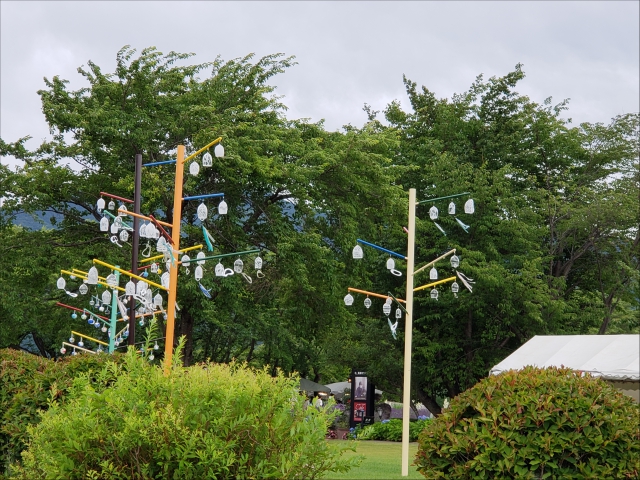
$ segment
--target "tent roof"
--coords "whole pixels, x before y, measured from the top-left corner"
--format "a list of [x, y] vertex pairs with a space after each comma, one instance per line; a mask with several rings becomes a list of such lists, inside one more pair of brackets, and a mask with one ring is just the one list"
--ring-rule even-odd
[[559, 336], [535, 336], [523, 345], [513, 353], [491, 369], [490, 374], [494, 375], [510, 369], [519, 369], [529, 365], [540, 367], [561, 366], [590, 373], [608, 380], [640, 380], [640, 335], [563, 335]]
[[[328, 384], [327, 385], [331, 390], [331, 391], [334, 395], [339, 394], [343, 394], [345, 389], [349, 388], [350, 390], [351, 386], [351, 383], [347, 381], [343, 381], [345, 382], [340, 382]], [[382, 390], [375, 389], [375, 394], [380, 395], [382, 394]]]
[[324, 385], [311, 381], [307, 379], [301, 378], [300, 381], [300, 390], [308, 392], [322, 392], [331, 393], [331, 389]]

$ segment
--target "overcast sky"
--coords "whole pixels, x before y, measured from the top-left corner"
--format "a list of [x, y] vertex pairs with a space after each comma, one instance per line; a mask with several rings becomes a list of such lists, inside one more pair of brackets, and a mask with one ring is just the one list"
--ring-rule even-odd
[[254, 52], [257, 57], [279, 52], [295, 56], [298, 64], [271, 81], [289, 108], [288, 118], [324, 119], [327, 128], [334, 131], [349, 123], [360, 127], [365, 120], [364, 102], [379, 110], [396, 98], [408, 109], [402, 75], [432, 90], [441, 99], [467, 90], [478, 74], [502, 76], [521, 63], [527, 76], [518, 89], [540, 103], [551, 95], [555, 101], [571, 98], [568, 115], [575, 122], [608, 122], [614, 115], [639, 111], [639, 1], [440, 2], [362, 1], [353, 2], [269, 1], [191, 2], [1, 1], [1, 96], [0, 137], [9, 143], [29, 134], [34, 138], [28, 145], [33, 148], [49, 135], [36, 91], [44, 87], [43, 78], [56, 75], [69, 80], [71, 89], [85, 86], [75, 69], [91, 60], [108, 72], [114, 72], [116, 52], [126, 44], [139, 50], [153, 45], [163, 52], [194, 52], [193, 63], [211, 61], [219, 54], [225, 61]]

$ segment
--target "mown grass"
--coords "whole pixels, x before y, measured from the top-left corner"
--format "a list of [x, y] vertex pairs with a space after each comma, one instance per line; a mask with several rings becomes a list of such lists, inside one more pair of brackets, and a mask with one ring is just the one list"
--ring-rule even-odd
[[[402, 477], [401, 472], [401, 467], [402, 463], [401, 456], [402, 449], [401, 442], [367, 441], [357, 441], [356, 452], [346, 452], [346, 456], [363, 455], [365, 458], [359, 467], [352, 469], [345, 473], [332, 473], [322, 478], [329, 480], [350, 479], [386, 479], [390, 480], [397, 479], [419, 479], [424, 478], [417, 471], [415, 466], [411, 466], [414, 460], [418, 447], [418, 443], [411, 443], [409, 447], [409, 473], [408, 477]], [[342, 442], [342, 440], [329, 440], [332, 442]]]

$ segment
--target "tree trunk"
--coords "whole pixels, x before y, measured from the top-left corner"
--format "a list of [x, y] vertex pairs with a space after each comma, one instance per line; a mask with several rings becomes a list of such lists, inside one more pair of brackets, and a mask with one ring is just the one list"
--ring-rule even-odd
[[435, 416], [441, 415], [442, 411], [440, 406], [439, 406], [434, 398], [419, 391], [417, 393], [418, 398], [423, 405]]
[[598, 334], [603, 335], [605, 334], [611, 319], [614, 310], [617, 302], [614, 303], [614, 298], [616, 290], [615, 290], [607, 297], [603, 298], [603, 302], [605, 306], [605, 316], [599, 330]]
[[41, 337], [36, 334], [32, 332], [32, 337], [41, 355], [42, 356], [46, 358], [50, 358], [50, 356], [46, 350], [44, 342]]
[[250, 347], [246, 360], [247, 363], [250, 363], [252, 359], [253, 354], [255, 347], [256, 342], [255, 338], [252, 338], [251, 340]]

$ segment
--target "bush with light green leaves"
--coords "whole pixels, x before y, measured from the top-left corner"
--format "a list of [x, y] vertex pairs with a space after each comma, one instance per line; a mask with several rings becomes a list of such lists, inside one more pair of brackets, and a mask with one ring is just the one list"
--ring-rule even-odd
[[[48, 409], [51, 401], [55, 400], [60, 404], [65, 402], [74, 377], [85, 374], [93, 381], [93, 374], [102, 370], [107, 361], [119, 363], [121, 359], [121, 355], [79, 355], [62, 357], [55, 361], [19, 350], [9, 349], [0, 349], [0, 479], [7, 474], [13, 464], [19, 460], [28, 439], [27, 429], [40, 421], [42, 412]], [[105, 377], [100, 385], [95, 384], [95, 389], [108, 388], [109, 382]]]
[[[402, 441], [402, 437], [403, 427], [401, 419], [392, 419], [374, 423], [357, 430], [357, 440], [368, 440], [391, 441], [398, 442]], [[415, 421], [411, 421], [409, 425], [409, 441], [413, 442], [417, 441], [419, 435], [424, 429], [426, 425], [431, 420], [425, 419], [420, 419]]]
[[622, 394], [603, 380], [564, 368], [541, 369], [528, 367], [520, 371], [510, 371], [487, 378], [455, 398], [443, 414], [428, 424], [419, 437], [419, 448], [415, 461], [419, 472], [429, 479], [448, 478], [532, 478], [592, 479], [638, 478], [640, 470], [640, 406], [631, 398]]
[[44, 415], [41, 422], [30, 429], [31, 438], [28, 449], [23, 454], [23, 463], [14, 473], [14, 477], [31, 480], [41, 478], [90, 479], [132, 479], [317, 478], [334, 471], [344, 472], [359, 462], [360, 458], [344, 459], [342, 453], [353, 445], [324, 441], [325, 430], [332, 419], [330, 410], [303, 409], [304, 397], [298, 393], [298, 381], [279, 374], [272, 378], [266, 370], [255, 371], [238, 364], [224, 365], [210, 363], [184, 368], [175, 363], [169, 375], [164, 375], [161, 367], [151, 365], [132, 350], [126, 354], [123, 366], [109, 364], [101, 375], [111, 378], [114, 369], [119, 371], [111, 388], [98, 391], [86, 376], [76, 379], [70, 397], [65, 404], [52, 406]]

